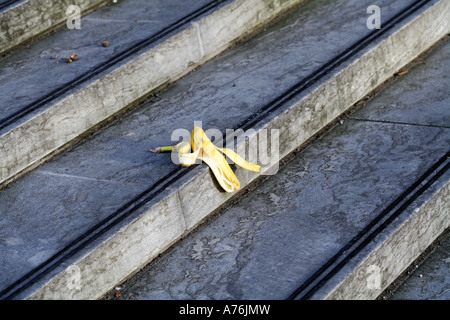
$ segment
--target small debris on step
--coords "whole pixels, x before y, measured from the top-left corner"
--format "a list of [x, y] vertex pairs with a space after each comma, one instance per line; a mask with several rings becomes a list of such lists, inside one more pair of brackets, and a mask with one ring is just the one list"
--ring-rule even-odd
[[407, 74], [409, 71], [410, 70], [407, 70], [397, 73], [397, 76], [401, 76]]

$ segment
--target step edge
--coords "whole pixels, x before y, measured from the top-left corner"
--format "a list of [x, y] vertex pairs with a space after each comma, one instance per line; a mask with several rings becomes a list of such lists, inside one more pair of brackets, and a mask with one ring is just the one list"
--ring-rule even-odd
[[[1, 13], [0, 11], [0, 16], [7, 21], [5, 24], [7, 30], [20, 30], [18, 34], [3, 33], [0, 37], [0, 42], [3, 41], [0, 46], [0, 55], [5, 55], [19, 47], [27, 44], [41, 34], [45, 34], [61, 26], [67, 19], [65, 12], [56, 12], [50, 24], [43, 24], [40, 18], [28, 21], [26, 27], [20, 27], [18, 17], [22, 15], [24, 11], [37, 11], [41, 10], [42, 5], [41, 1], [31, 0], [26, 1], [14, 4]], [[92, 12], [98, 8], [107, 4], [110, 1], [104, 0], [83, 0], [83, 2], [78, 1], [77, 6], [81, 8], [80, 16], [82, 17]], [[67, 1], [67, 7], [73, 3], [71, 1]], [[49, 3], [48, 7], [52, 8], [55, 6]]]
[[[450, 226], [450, 217], [449, 212], [445, 210], [445, 203], [449, 203], [450, 199], [450, 180], [449, 180], [437, 190], [417, 207], [414, 208], [412, 213], [401, 222], [389, 236], [376, 246], [362, 262], [324, 297], [327, 300], [373, 300], [377, 298], [422, 252]], [[425, 221], [427, 223], [432, 222], [432, 227], [426, 228], [421, 227]], [[392, 257], [388, 262], [379, 257]], [[397, 255], [392, 255], [391, 252], [400, 252], [403, 254]], [[416, 241], [413, 243], [407, 242], [412, 239]], [[373, 278], [379, 275], [379, 279]], [[377, 283], [372, 283], [375, 279]]]

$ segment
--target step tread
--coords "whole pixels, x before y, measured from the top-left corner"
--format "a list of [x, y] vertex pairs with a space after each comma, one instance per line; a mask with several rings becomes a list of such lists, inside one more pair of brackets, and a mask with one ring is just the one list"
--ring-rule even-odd
[[[5, 72], [1, 79], [2, 115], [0, 121], [0, 150], [4, 150], [7, 155], [0, 157], [0, 183], [6, 185], [50, 158], [55, 154], [72, 145], [82, 136], [96, 130], [97, 126], [132, 106], [153, 92], [178, 79], [234, 44], [240, 38], [254, 31], [284, 11], [301, 2], [303, 0], [290, 0], [279, 3], [274, 0], [233, 0], [187, 1], [158, 1], [125, 1], [102, 8], [82, 19], [83, 28], [74, 30], [61, 28], [57, 32], [25, 49], [0, 61]], [[78, 55], [78, 60], [71, 63], [64, 63], [71, 53]], [[104, 48], [101, 43], [107, 39], [110, 43], [110, 47]], [[52, 58], [59, 54], [59, 64]], [[16, 142], [20, 136], [20, 147]], [[216, 27], [210, 29], [212, 22]]]

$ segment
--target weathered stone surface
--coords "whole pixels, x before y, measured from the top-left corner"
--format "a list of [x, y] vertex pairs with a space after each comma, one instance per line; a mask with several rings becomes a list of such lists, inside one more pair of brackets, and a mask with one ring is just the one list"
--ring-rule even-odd
[[448, 271], [450, 267], [450, 243], [449, 230], [438, 241], [434, 250], [421, 265], [414, 265], [412, 273], [408, 275], [408, 278], [387, 298], [390, 300], [450, 300], [450, 275]]
[[[0, 262], [2, 288], [40, 264], [45, 261], [91, 227], [106, 217], [118, 208], [134, 194], [143, 191], [144, 187], [139, 185], [125, 184], [112, 181], [90, 179], [83, 177], [56, 175], [50, 173], [40, 172], [39, 174], [33, 175], [26, 180], [20, 181], [5, 192], [0, 194], [0, 233], [2, 258]], [[109, 198], [108, 202], [101, 201]]]
[[[296, 4], [299, 0], [282, 1], [237, 0], [227, 2], [204, 14], [158, 41], [148, 48], [129, 57], [62, 96], [0, 131], [0, 183], [10, 180], [19, 173], [36, 166], [58, 149], [153, 90], [178, 79], [232, 45], [239, 38], [272, 19], [279, 13]], [[88, 17], [84, 27], [79, 30], [63, 30], [51, 38], [30, 49], [33, 53], [21, 51], [22, 58], [15, 56], [1, 62], [2, 66], [12, 76], [4, 75], [0, 92], [6, 101], [1, 103], [6, 116], [25, 104], [49, 93], [49, 89], [67, 83], [70, 88], [70, 80], [100, 64], [129, 45], [138, 42], [182, 18], [208, 1], [195, 1], [195, 6], [189, 1], [163, 1], [155, 12], [153, 2], [142, 1], [128, 8], [128, 1], [121, 1], [118, 5], [99, 10]], [[57, 65], [50, 58], [57, 49], [62, 57], [70, 54], [76, 48], [79, 59], [75, 63]], [[136, 17], [143, 18], [148, 13], [152, 20], [141, 23], [133, 21]], [[107, 35], [111, 44], [107, 49], [101, 45]], [[183, 3], [182, 9], [173, 10], [173, 5]], [[141, 9], [143, 3], [146, 10]], [[42, 72], [36, 73], [36, 68]]]
[[[176, 193], [173, 194], [150, 209], [142, 218], [131, 222], [125, 227], [119, 230], [114, 236], [103, 243], [95, 250], [83, 258], [83, 263], [69, 266], [69, 271], [62, 272], [53, 279], [51, 283], [30, 297], [32, 299], [85, 299], [89, 297], [98, 297], [99, 289], [107, 283], [115, 283], [120, 278], [124, 279], [124, 275], [131, 274], [163, 251], [184, 233], [186, 228]], [[80, 279], [75, 283], [78, 287], [67, 285], [72, 276], [71, 270], [75, 267]], [[126, 264], [122, 259], [126, 255]]]
[[44, 1], [36, 0], [28, 0], [26, 1], [21, 1], [11, 6], [6, 7], [0, 14], [0, 54], [5, 51], [10, 49], [17, 45], [54, 27], [64, 22], [65, 23], [68, 18], [66, 11], [70, 5], [77, 5], [80, 10], [80, 15], [90, 10], [107, 2], [106, 0], [77, 0], [76, 2], [69, 0], [48, 0]]
[[[348, 121], [314, 144], [250, 194], [212, 219], [152, 266], [126, 284], [122, 285], [122, 297], [126, 299], [132, 296], [136, 299], [285, 299], [311, 275], [336, 253], [425, 171], [427, 167], [439, 158], [448, 146], [450, 133], [448, 129]], [[334, 293], [333, 298], [368, 298], [365, 279], [358, 281], [349, 278], [341, 288], [346, 292]], [[413, 222], [414, 227], [429, 225], [435, 219], [448, 224], [448, 214], [443, 211], [448, 200], [448, 189], [444, 195], [437, 196], [440, 210], [433, 206], [425, 210], [429, 217], [420, 223]], [[372, 255], [369, 265], [376, 264], [382, 269], [383, 281], [389, 281], [384, 267], [399, 268], [402, 263], [393, 263], [395, 256], [385, 251], [386, 256]], [[394, 246], [391, 252], [408, 258], [407, 252], [418, 253], [411, 250], [411, 240], [419, 242], [418, 238], [412, 239], [399, 237], [401, 246]], [[409, 229], [405, 234], [419, 235], [421, 230]], [[448, 182], [449, 174], [442, 179]], [[418, 213], [408, 212], [412, 216]], [[374, 290], [375, 297], [379, 290]]]
[[[391, 85], [390, 90], [381, 95], [376, 96], [371, 103], [372, 108], [365, 108], [358, 111], [352, 115], [352, 119], [361, 119], [399, 123], [406, 123], [435, 126], [450, 127], [450, 116], [449, 112], [450, 100], [450, 94], [448, 68], [450, 61], [448, 55], [441, 54], [442, 49], [438, 49], [432, 53], [423, 63], [415, 66]], [[433, 87], [433, 96], [431, 102], [429, 96], [422, 93], [430, 87]], [[414, 77], [405, 76], [410, 72], [414, 72]], [[416, 112], [410, 112], [413, 108]]]
[[[169, 89], [162, 95], [81, 145], [25, 177], [2, 192], [0, 196], [8, 200], [8, 208], [14, 208], [1, 216], [4, 238], [10, 238], [23, 216], [33, 217], [35, 209], [44, 206], [43, 214], [49, 214], [67, 198], [64, 215], [90, 223], [96, 223], [96, 207], [87, 205], [79, 213], [76, 193], [82, 198], [91, 196], [89, 188], [75, 183], [92, 181], [92, 189], [102, 182], [109, 187], [117, 186], [117, 195], [97, 194], [97, 205], [112, 212], [131, 201], [143, 191], [151, 189], [177, 167], [170, 160], [170, 154], [150, 154], [147, 149], [173, 143], [170, 136], [175, 129], [184, 128], [190, 131], [195, 121], [202, 121], [203, 129], [216, 128], [222, 131], [237, 125], [275, 97], [331, 59], [339, 51], [368, 33], [354, 7], [365, 10], [365, 4], [359, 1], [335, 4], [340, 10], [326, 2], [320, 2], [302, 8], [261, 35], [207, 64]], [[436, 34], [422, 33], [423, 37], [417, 37], [417, 30], [436, 30], [432, 26], [439, 26], [442, 2], [438, 2], [414, 17], [340, 68], [279, 110], [272, 113], [255, 125], [255, 129], [280, 129], [280, 156], [284, 156], [300, 145], [389, 76], [419, 52], [399, 56], [412, 41], [415, 47], [425, 49], [435, 41]], [[108, 245], [121, 242], [120, 230], [128, 230], [129, 224], [149, 220], [166, 200], [181, 208], [170, 211], [166, 221], [176, 221], [181, 211], [183, 219], [173, 230], [168, 226], [174, 242], [179, 236], [180, 228], [188, 232], [231, 197], [214, 188], [214, 181], [205, 165], [196, 168], [170, 186], [164, 186], [164, 192], [127, 220], [61, 266], [62, 270], [75, 263], [80, 269], [112, 273], [104, 276], [105, 282], [98, 288], [99, 282], [87, 281], [93, 286], [69, 296], [89, 299], [95, 291], [100, 295], [129, 274], [130, 270], [121, 266], [114, 270], [86, 267], [93, 261], [100, 263], [102, 256], [111, 256], [115, 263], [126, 265], [134, 252], [126, 249], [127, 245]], [[62, 295], [68, 293], [63, 281], [69, 279], [69, 274], [49, 275], [19, 297], [26, 297], [40, 286], [46, 285], [33, 296], [40, 298], [57, 297], [60, 285]], [[58, 196], [53, 203], [46, 202], [54, 191], [39, 176], [67, 179], [67, 190], [59, 186]], [[67, 242], [53, 239], [54, 234], [42, 234], [51, 249], [49, 254], [32, 261], [34, 268]], [[154, 255], [153, 247], [163, 250], [171, 241], [163, 236], [160, 245], [156, 236], [152, 247], [142, 248], [145, 259], [138, 262], [142, 264]], [[236, 169], [243, 187], [256, 178], [258, 174]], [[342, 19], [336, 12], [341, 12], [348, 19], [340, 39], [332, 32]], [[422, 131], [420, 136], [434, 147], [432, 138], [441, 143], [440, 128], [433, 128], [434, 137], [427, 137]], [[30, 240], [28, 253], [20, 257], [20, 264], [29, 259], [33, 252], [33, 244]], [[136, 227], [134, 240], [141, 236], [145, 239], [148, 230]], [[27, 235], [13, 237], [33, 239], [33, 230], [23, 230]], [[53, 229], [58, 230], [58, 220], [47, 219]], [[335, 49], [324, 52], [322, 43]], [[369, 143], [365, 152], [376, 153]], [[385, 137], [386, 146], [397, 144]], [[35, 185], [39, 185], [42, 196], [36, 194]], [[9, 280], [4, 286], [12, 282], [14, 277], [4, 276]], [[401, 7], [392, 7], [392, 16]], [[66, 232], [55, 236], [65, 239]], [[22, 199], [27, 199], [28, 203], [22, 207]], [[434, 150], [427, 150], [430, 157]], [[203, 188], [199, 198], [199, 187]]]
[[[448, 151], [450, 139], [450, 128], [439, 126], [442, 120], [450, 115], [450, 109], [440, 110], [441, 97], [433, 81], [425, 82], [420, 80], [448, 72], [450, 43], [447, 41], [426, 59], [426, 68], [419, 65], [410, 70], [409, 74], [378, 95], [358, 112], [359, 120], [347, 120], [293, 159], [250, 194], [212, 218], [157, 262], [145, 268], [140, 274], [121, 285], [121, 299], [128, 299], [131, 295], [135, 299], [285, 299], [368, 225]], [[374, 299], [442, 232], [449, 226], [450, 174], [448, 171], [431, 185], [354, 256], [343, 264], [339, 272], [331, 276], [310, 298], [315, 299]], [[387, 123], [383, 121], [372, 121], [365, 115], [382, 114], [383, 106], [378, 102], [390, 97], [391, 104], [399, 104], [419, 95], [428, 101], [428, 111], [419, 103], [410, 103], [402, 109], [405, 119], [417, 119], [406, 123]], [[425, 125], [420, 122], [435, 110], [441, 115]], [[419, 81], [422, 85], [420, 89], [412, 90]]]
[[448, 173], [430, 189], [426, 194], [416, 201], [381, 235], [361, 253], [356, 267], [350, 263], [330, 282], [330, 287], [341, 281], [336, 287], [331, 290], [327, 286], [312, 298], [343, 299], [375, 299], [391, 283], [449, 226], [450, 217], [448, 207], [450, 196], [450, 177]]

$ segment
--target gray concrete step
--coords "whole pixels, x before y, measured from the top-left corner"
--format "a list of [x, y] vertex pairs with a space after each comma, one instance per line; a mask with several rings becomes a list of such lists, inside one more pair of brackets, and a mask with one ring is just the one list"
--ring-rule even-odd
[[[0, 210], [1, 256], [6, 257], [1, 263], [1, 298], [32, 299], [68, 298], [82, 299], [99, 297], [163, 252], [181, 238], [187, 235], [216, 210], [244, 192], [224, 193], [218, 187], [207, 166], [201, 164], [186, 169], [173, 164], [169, 155], [149, 153], [147, 149], [174, 143], [171, 134], [185, 132], [201, 122], [204, 129], [217, 129], [215, 143], [220, 143], [220, 134], [229, 129], [244, 129], [248, 139], [236, 145], [238, 150], [244, 145], [262, 141], [266, 132], [279, 132], [278, 141], [270, 139], [276, 147], [267, 159], [257, 157], [262, 169], [260, 174], [236, 168], [236, 174], [243, 190], [259, 177], [275, 175], [280, 161], [335, 121], [357, 102], [449, 32], [448, 1], [386, 1], [382, 3], [385, 22], [381, 30], [369, 30], [366, 25], [368, 1], [345, 2], [311, 1], [252, 39], [218, 57], [175, 84], [158, 96], [144, 103], [135, 111], [73, 149], [18, 180], [0, 193]], [[425, 153], [437, 162], [432, 143]]]
[[[450, 42], [448, 38], [424, 60], [409, 69], [408, 73], [380, 92], [342, 123], [287, 162], [276, 175], [271, 176], [234, 203], [220, 210], [200, 227], [159, 258], [105, 296], [106, 299], [203, 299], [272, 300], [292, 298], [303, 299], [374, 299], [442, 233], [450, 226], [450, 97], [447, 84], [450, 67]], [[448, 297], [448, 245], [444, 245], [436, 263], [410, 280], [416, 283], [404, 286], [391, 299], [421, 299], [425, 287], [431, 299]]]
[[[43, 36], [46, 33], [62, 24], [66, 24], [67, 21], [72, 15], [78, 19], [92, 11], [106, 4], [108, 0], [77, 0], [76, 2], [69, 0], [1, 0], [0, 5], [0, 54], [5, 54], [19, 45], [30, 41], [34, 38]], [[69, 25], [75, 24], [71, 19]], [[73, 9], [68, 7], [76, 5]]]
[[423, 253], [380, 295], [379, 299], [387, 300], [450, 300], [450, 236], [450, 229], [448, 229]]
[[[64, 26], [45, 38], [0, 60], [0, 163], [0, 184], [5, 185], [78, 141], [81, 135], [87, 135], [95, 131], [96, 127], [134, 105], [136, 101], [142, 99], [193, 70], [206, 61], [233, 45], [237, 41], [301, 1], [228, 0], [166, 1], [124, 0], [101, 8], [81, 19], [80, 29], [70, 29]], [[73, 53], [79, 59], [71, 63], [65, 63]], [[103, 41], [109, 41], [109, 47], [103, 47]], [[20, 17], [26, 13], [17, 13]]]

